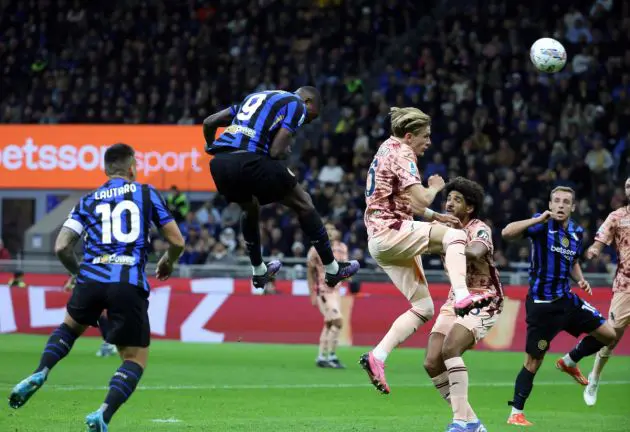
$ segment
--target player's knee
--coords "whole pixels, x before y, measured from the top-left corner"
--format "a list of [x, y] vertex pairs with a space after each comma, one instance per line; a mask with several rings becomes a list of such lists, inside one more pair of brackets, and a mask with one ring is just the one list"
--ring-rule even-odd
[[525, 361], [524, 366], [528, 371], [534, 374], [537, 373], [538, 370], [542, 364], [544, 356], [544, 352], [541, 357], [537, 358], [534, 357], [530, 354], [528, 354]]
[[612, 352], [616, 345], [616, 342], [614, 342], [614, 343], [608, 346], [603, 347], [599, 352], [599, 357], [604, 358], [609, 358], [612, 353]]
[[429, 376], [434, 377], [442, 373], [445, 369], [441, 355], [439, 352], [435, 353], [428, 352], [424, 360], [424, 364], [423, 365], [425, 369]]
[[425, 323], [429, 321], [433, 318], [435, 311], [433, 302], [430, 297], [426, 297], [421, 299], [412, 301], [411, 304], [412, 306], [411, 311], [420, 319]]
[[461, 357], [464, 351], [461, 346], [458, 345], [448, 338], [447, 338], [442, 348], [442, 359], [450, 359], [456, 357]]
[[331, 321], [331, 326], [333, 326], [339, 329], [341, 329], [343, 326], [343, 320], [340, 318], [338, 318]]
[[596, 330], [596, 338], [602, 343], [608, 346], [614, 343], [617, 338], [616, 332], [610, 324], [606, 323]]
[[465, 243], [467, 239], [465, 232], [461, 230], [450, 228], [448, 228], [444, 234], [442, 240], [442, 244], [445, 251], [450, 245], [454, 243], [458, 243], [462, 242]]
[[148, 356], [148, 348], [132, 347], [117, 346], [120, 358], [124, 361], [131, 361], [138, 364], [145, 370], [147, 366]]

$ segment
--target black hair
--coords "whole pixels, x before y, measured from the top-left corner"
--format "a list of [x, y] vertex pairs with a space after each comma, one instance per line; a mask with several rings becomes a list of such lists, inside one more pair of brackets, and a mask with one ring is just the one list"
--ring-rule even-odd
[[321, 95], [318, 89], [312, 86], [304, 86], [299, 88], [295, 93], [300, 95], [303, 100], [310, 99], [316, 107], [321, 107], [322, 101]]
[[123, 143], [116, 143], [108, 148], [105, 153], [104, 157], [105, 171], [108, 176], [118, 175], [125, 176], [127, 175], [130, 164], [134, 157], [135, 153], [134, 149], [130, 146]]
[[478, 183], [462, 177], [456, 177], [445, 186], [445, 191], [447, 196], [452, 191], [457, 191], [463, 195], [466, 205], [471, 206], [475, 209], [471, 213], [471, 218], [478, 218], [482, 208], [484, 200], [484, 190]]

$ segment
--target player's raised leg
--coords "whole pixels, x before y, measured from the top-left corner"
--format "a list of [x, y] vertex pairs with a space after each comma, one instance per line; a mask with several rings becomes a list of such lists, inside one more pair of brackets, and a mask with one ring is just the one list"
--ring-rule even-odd
[[588, 377], [588, 384], [585, 389], [583, 395], [585, 403], [589, 406], [593, 406], [596, 404], [598, 391], [602, 372], [612, 352], [623, 336], [626, 328], [615, 328], [616, 338], [614, 342], [607, 346], [605, 346], [599, 350], [596, 356], [593, 368]]
[[84, 332], [87, 327], [76, 322], [70, 315], [66, 314], [64, 321], [59, 327], [52, 332], [45, 346], [38, 366], [35, 370], [33, 374], [23, 380], [14, 387], [9, 397], [9, 406], [16, 409], [24, 405], [46, 381], [51, 370], [64, 358], [69, 354], [77, 338]]
[[455, 297], [454, 307], [455, 313], [459, 316], [464, 316], [473, 309], [478, 308], [483, 308], [491, 303], [495, 295], [489, 292], [479, 293], [469, 293], [466, 281], [466, 269], [467, 263], [465, 250], [467, 239], [466, 233], [462, 230], [453, 229], [443, 225], [433, 225], [431, 229], [429, 240], [429, 252], [437, 251], [444, 254], [444, 265], [446, 269], [450, 280], [453, 293]]
[[253, 285], [257, 288], [263, 289], [266, 285], [278, 272], [282, 266], [280, 261], [274, 260], [266, 264], [263, 261], [260, 236], [259, 219], [260, 207], [257, 199], [253, 196], [251, 201], [238, 203], [242, 209], [241, 222], [241, 228], [252, 267], [253, 275]]
[[[381, 265], [394, 284], [405, 296], [409, 300], [411, 307], [396, 319], [385, 336], [373, 350], [361, 356], [360, 362], [374, 386], [381, 392], [387, 394], [391, 391], [385, 377], [385, 362], [393, 349], [405, 341], [422, 325], [429, 321], [434, 316], [434, 307], [423, 271], [421, 258], [419, 254], [405, 266]], [[417, 236], [424, 236], [423, 231], [429, 231], [429, 224], [423, 223], [417, 223]], [[378, 257], [379, 253], [373, 250], [373, 245], [371, 249], [372, 256]], [[408, 234], [406, 229], [396, 236]]]

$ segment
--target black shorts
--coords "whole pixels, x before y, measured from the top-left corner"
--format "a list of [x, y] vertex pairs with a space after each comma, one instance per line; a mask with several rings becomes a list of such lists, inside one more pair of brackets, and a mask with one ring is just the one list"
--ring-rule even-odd
[[252, 197], [256, 197], [261, 205], [273, 203], [282, 201], [295, 187], [298, 179], [282, 163], [267, 156], [246, 152], [241, 153], [219, 153], [210, 161], [210, 170], [218, 191], [230, 202], [242, 203], [251, 202]]
[[576, 337], [584, 333], [591, 333], [607, 321], [595, 308], [575, 294], [571, 294], [550, 303], [536, 303], [529, 295], [526, 300], [526, 319], [527, 327], [526, 352], [534, 358], [538, 359], [542, 358], [550, 346], [551, 342], [559, 332], [564, 331]]
[[107, 333], [106, 342], [120, 346], [131, 347], [148, 347], [150, 343], [150, 325], [148, 313], [148, 299], [149, 293], [137, 286], [124, 283], [113, 283], [109, 284], [94, 282], [89, 282], [82, 284], [77, 284], [67, 305], [67, 310], [70, 316], [78, 323], [84, 325], [96, 326], [97, 322], [103, 311], [107, 308], [107, 317], [110, 324], [110, 329]]

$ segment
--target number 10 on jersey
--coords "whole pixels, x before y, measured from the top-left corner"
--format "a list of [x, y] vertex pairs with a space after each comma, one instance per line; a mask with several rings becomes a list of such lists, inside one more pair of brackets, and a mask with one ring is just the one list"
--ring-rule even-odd
[[[102, 239], [102, 244], [112, 244], [112, 238], [120, 243], [131, 243], [138, 239], [140, 232], [140, 210], [135, 202], [128, 200], [124, 200], [116, 204], [112, 211], [110, 203], [105, 203], [98, 205], [95, 209], [96, 213], [101, 215]], [[129, 223], [127, 227], [127, 233], [123, 232], [122, 225], [122, 218], [127, 210], [130, 214]]]

